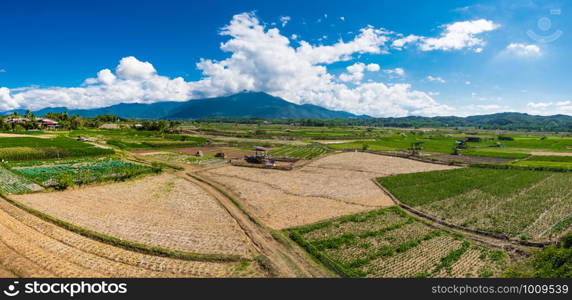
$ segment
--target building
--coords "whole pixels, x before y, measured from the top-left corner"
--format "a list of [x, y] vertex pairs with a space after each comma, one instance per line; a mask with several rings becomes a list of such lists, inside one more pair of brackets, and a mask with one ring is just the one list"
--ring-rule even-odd
[[5, 123], [13, 124], [11, 123], [18, 124], [23, 124], [30, 121], [30, 119], [22, 117], [9, 117], [4, 120]]
[[43, 127], [47, 129], [55, 129], [59, 127], [59, 123], [50, 119], [44, 118], [38, 118], [37, 120], [41, 125]]

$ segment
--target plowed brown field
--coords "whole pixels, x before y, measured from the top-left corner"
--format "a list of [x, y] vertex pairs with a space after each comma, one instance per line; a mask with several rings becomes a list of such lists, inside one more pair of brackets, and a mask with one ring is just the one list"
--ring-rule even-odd
[[420, 162], [407, 159], [357, 152], [331, 155], [313, 162], [297, 170], [287, 171], [229, 166], [200, 171], [199, 174], [222, 185], [240, 197], [251, 212], [272, 228], [281, 229], [302, 225], [340, 216], [392, 205], [391, 199], [373, 182], [372, 178], [397, 174], [449, 169], [453, 167]]
[[151, 176], [138, 180], [106, 185], [79, 188], [62, 192], [41, 193], [13, 196], [15, 200], [62, 220], [88, 229], [115, 237], [152, 246], [188, 252], [208, 254], [233, 254], [248, 256], [254, 253], [251, 243], [238, 224], [214, 198], [191, 182], [171, 174], [163, 174], [158, 176]]
[[0, 199], [0, 277], [225, 277], [248, 276], [266, 276], [257, 264], [252, 262], [246, 267], [237, 263], [228, 263], [189, 261], [147, 255], [129, 251], [104, 244], [71, 232], [55, 225], [42, 220]]

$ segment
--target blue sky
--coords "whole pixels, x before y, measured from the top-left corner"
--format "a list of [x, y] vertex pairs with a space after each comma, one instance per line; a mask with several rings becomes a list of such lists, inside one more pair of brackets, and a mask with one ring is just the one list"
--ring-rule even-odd
[[[0, 14], [3, 42], [0, 48], [0, 110], [62, 106], [85, 108], [105, 106], [123, 102], [183, 101], [196, 98], [225, 95], [244, 90], [261, 90], [297, 103], [310, 103], [333, 109], [378, 116], [483, 114], [504, 111], [518, 111], [539, 114], [572, 113], [571, 57], [572, 43], [568, 29], [572, 27], [572, 18], [567, 17], [572, 5], [565, 1], [244, 1], [100, 1], [87, 3], [82, 1], [9, 1], [2, 1]], [[409, 36], [410, 42], [401, 44]]]

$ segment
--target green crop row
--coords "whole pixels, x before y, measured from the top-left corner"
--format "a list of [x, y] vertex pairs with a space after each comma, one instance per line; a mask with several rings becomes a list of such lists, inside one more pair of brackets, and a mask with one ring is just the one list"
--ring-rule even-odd
[[527, 168], [508, 165], [494, 167], [472, 168], [398, 175], [378, 179], [381, 184], [403, 203], [416, 208], [441, 219], [467, 228], [503, 234], [515, 238], [537, 240], [551, 239], [566, 229], [560, 227], [571, 225], [563, 221], [570, 213], [572, 206], [572, 178], [567, 172], [537, 171]]
[[316, 158], [325, 154], [333, 152], [333, 151], [327, 148], [320, 145], [310, 145], [308, 146], [285, 146], [275, 150], [271, 150], [270, 154], [276, 157], [292, 158], [303, 159], [311, 159]]
[[[437, 276], [443, 268], [448, 271], [460, 260], [470, 247], [478, 248], [460, 236], [450, 234], [441, 230], [435, 229], [415, 218], [408, 215], [397, 207], [393, 207], [341, 218], [325, 222], [287, 230], [291, 238], [305, 249], [315, 258], [342, 277], [389, 276], [396, 274], [406, 275], [409, 271], [410, 276], [423, 274], [427, 276]], [[440, 248], [450, 249], [439, 255], [436, 263], [426, 263], [436, 259], [429, 256]], [[499, 262], [488, 260], [485, 266], [500, 272]], [[430, 242], [435, 238], [440, 238], [440, 242]], [[413, 265], [404, 265], [409, 263], [408, 259], [413, 260]], [[481, 252], [488, 251], [483, 248]]]
[[98, 182], [114, 180], [122, 180], [143, 174], [160, 171], [160, 169], [123, 161], [112, 159], [102, 159], [85, 163], [54, 165], [33, 167], [19, 168], [15, 170], [17, 172], [37, 182], [41, 182], [44, 186], [54, 186], [64, 188], [70, 185], [79, 184], [88, 184], [94, 182]]
[[0, 160], [7, 161], [14, 161], [35, 160], [74, 157], [94, 156], [109, 155], [115, 152], [110, 149], [104, 149], [96, 147], [90, 144], [79, 142], [73, 139], [63, 137], [49, 138], [21, 137], [0, 138]]
[[34, 183], [26, 179], [11, 172], [11, 171], [0, 166], [0, 191], [5, 193], [14, 194], [18, 194], [30, 192], [32, 191], [31, 187], [35, 184]]

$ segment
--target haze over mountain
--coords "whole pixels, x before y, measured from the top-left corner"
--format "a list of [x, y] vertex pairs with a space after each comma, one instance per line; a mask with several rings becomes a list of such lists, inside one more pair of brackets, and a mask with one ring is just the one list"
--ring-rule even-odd
[[[399, 127], [468, 127], [488, 129], [530, 130], [547, 131], [572, 131], [572, 116], [564, 115], [540, 116], [514, 112], [508, 112], [464, 117], [450, 116], [425, 117], [421, 116], [413, 116], [390, 118], [374, 118], [367, 116], [359, 116], [346, 112], [329, 110], [320, 106], [295, 104], [262, 92], [242, 92], [231, 96], [193, 100], [182, 102], [158, 102], [150, 104], [124, 103], [102, 108], [88, 109], [69, 109], [62, 107], [44, 108], [33, 113], [38, 116], [42, 116], [53, 111], [57, 113], [66, 111], [71, 115], [78, 115], [84, 117], [93, 117], [110, 114], [125, 118], [149, 119], [191, 120], [205, 118], [257, 118], [273, 120], [296, 119], [338, 119], [343, 123], [351, 125]], [[6, 115], [14, 111], [4, 111], [1, 115]], [[24, 115], [25, 110], [14, 110]]]
[[[331, 119], [359, 117], [353, 114], [341, 111], [333, 111], [319, 106], [307, 104], [303, 105], [295, 104], [262, 92], [244, 92], [229, 96], [213, 98], [192, 100], [185, 102], [158, 102], [150, 104], [124, 103], [102, 108], [88, 109], [68, 109], [64, 107], [46, 108], [33, 112], [39, 116], [43, 116], [47, 113], [67, 111], [71, 115], [78, 115], [84, 117], [94, 117], [100, 115], [111, 114], [125, 118], [148, 119], [161, 119], [184, 120], [219, 117], [220, 118], [253, 118], [276, 119]], [[22, 109], [17, 112], [23, 113]], [[12, 112], [8, 111], [3, 114]]]

